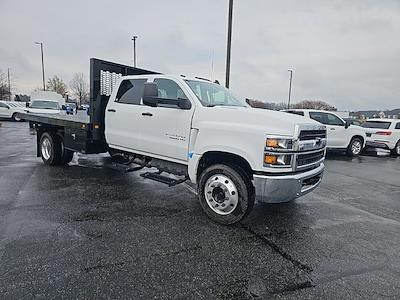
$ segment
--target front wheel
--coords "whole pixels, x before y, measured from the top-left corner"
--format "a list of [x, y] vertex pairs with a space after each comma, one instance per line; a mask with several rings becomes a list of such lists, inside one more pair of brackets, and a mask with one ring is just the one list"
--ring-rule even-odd
[[221, 164], [217, 164], [209, 167], [202, 172], [198, 185], [198, 195], [201, 206], [204, 211], [210, 219], [224, 225], [230, 225], [239, 222], [247, 216], [253, 208], [255, 197], [254, 188], [249, 178], [245, 172], [238, 167]]
[[353, 138], [348, 146], [347, 150], [347, 154], [350, 156], [357, 156], [361, 153], [363, 146], [363, 142], [360, 138], [356, 137], [354, 138]]

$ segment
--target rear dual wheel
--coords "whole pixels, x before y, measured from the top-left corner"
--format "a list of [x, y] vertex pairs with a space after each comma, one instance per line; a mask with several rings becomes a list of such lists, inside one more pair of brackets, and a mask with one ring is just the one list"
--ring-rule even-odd
[[74, 152], [70, 150], [64, 148], [63, 142], [61, 138], [55, 134], [50, 133], [46, 132], [42, 134], [39, 145], [40, 153], [44, 164], [49, 165], [66, 165], [72, 160]]

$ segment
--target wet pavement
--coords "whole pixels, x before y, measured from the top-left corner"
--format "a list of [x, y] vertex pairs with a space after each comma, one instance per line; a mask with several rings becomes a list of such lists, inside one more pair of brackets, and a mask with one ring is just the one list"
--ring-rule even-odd
[[144, 179], [135, 173], [125, 174], [113, 169], [108, 155], [76, 155], [69, 167], [46, 167], [36, 155], [36, 136], [29, 133], [28, 123], [0, 122], [0, 254], [0, 294], [2, 299], [31, 298], [129, 298], [142, 299], [157, 298], [234, 299], [295, 298], [363, 299], [400, 298], [400, 158], [367, 156], [350, 159], [339, 154], [329, 154], [326, 162], [327, 168], [321, 185], [316, 191], [288, 204], [278, 205], [257, 204], [246, 221], [231, 227], [221, 226], [210, 221], [203, 213], [192, 189], [185, 184], [170, 188], [162, 184]]

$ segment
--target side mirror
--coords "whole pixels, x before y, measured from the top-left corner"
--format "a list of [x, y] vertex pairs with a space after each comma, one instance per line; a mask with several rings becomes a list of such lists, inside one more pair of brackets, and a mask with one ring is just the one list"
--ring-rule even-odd
[[348, 126], [349, 128], [352, 123], [351, 121], [347, 120], [345, 122], [345, 127], [347, 130]]
[[27, 107], [25, 108], [29, 108], [30, 104], [29, 106], [29, 102], [26, 102], [25, 106]]
[[189, 100], [185, 98], [179, 98], [178, 100], [178, 104], [177, 106], [181, 109], [185, 110], [189, 110], [191, 108], [191, 104], [190, 100]]
[[153, 107], [157, 107], [158, 105], [158, 100], [157, 98], [149, 97], [143, 97], [143, 104], [149, 106]]
[[158, 105], [158, 88], [156, 83], [144, 83], [143, 96], [143, 104], [149, 106], [153, 107], [157, 107]]
[[62, 105], [61, 109], [64, 110], [66, 110], [66, 106], [64, 105]]

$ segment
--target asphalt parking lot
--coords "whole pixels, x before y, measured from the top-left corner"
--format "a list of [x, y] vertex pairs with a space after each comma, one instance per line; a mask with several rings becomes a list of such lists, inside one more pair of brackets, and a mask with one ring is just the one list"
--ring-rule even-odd
[[185, 185], [169, 188], [163, 184], [147, 180], [134, 173], [124, 174], [111, 168], [110, 159], [105, 155], [76, 155], [69, 167], [46, 167], [36, 155], [35, 144], [36, 136], [29, 132], [28, 124], [0, 121], [0, 241], [0, 293], [2, 299], [31, 298], [136, 298], [247, 299], [280, 298], [379, 299], [400, 298], [400, 158], [367, 156], [350, 159], [339, 154], [328, 155], [323, 183], [315, 192], [288, 204], [280, 205], [257, 205], [247, 220], [238, 225], [227, 227], [212, 223], [203, 213], [194, 193]]

